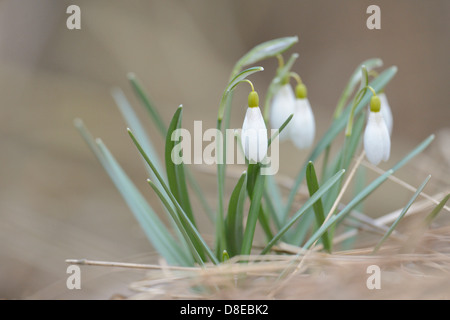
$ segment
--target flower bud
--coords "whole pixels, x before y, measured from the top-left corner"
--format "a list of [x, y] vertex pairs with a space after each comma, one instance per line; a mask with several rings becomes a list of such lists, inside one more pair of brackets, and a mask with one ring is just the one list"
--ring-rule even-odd
[[304, 98], [302, 99], [296, 99], [295, 104], [295, 108], [294, 115], [291, 121], [290, 132], [291, 137], [292, 141], [299, 149], [303, 149], [307, 148], [311, 146], [314, 140], [315, 134], [315, 121], [313, 113], [308, 99]]
[[[370, 111], [366, 127], [364, 134], [364, 148], [367, 158], [372, 164], [377, 165], [382, 161], [380, 160], [386, 161], [389, 159], [390, 153], [390, 146], [391, 144], [389, 132], [381, 112], [376, 112]], [[372, 103], [371, 106], [372, 109]]]
[[252, 91], [249, 95], [248, 102], [248, 106], [242, 127], [241, 140], [242, 147], [246, 158], [252, 163], [261, 162], [265, 157], [267, 153], [268, 147], [267, 129], [259, 107], [257, 104], [259, 99], [256, 92]]
[[[291, 86], [288, 82], [287, 84], [282, 85], [280, 89], [276, 92], [272, 101], [270, 112], [270, 124], [273, 129], [279, 129], [289, 116], [294, 113], [295, 97]], [[285, 140], [289, 137], [288, 130], [291, 124], [292, 120], [291, 121], [284, 130], [280, 133], [279, 137], [280, 141]]]

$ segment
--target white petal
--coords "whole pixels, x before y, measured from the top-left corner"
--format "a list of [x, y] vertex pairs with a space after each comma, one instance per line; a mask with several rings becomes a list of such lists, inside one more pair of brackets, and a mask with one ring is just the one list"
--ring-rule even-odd
[[386, 125], [388, 129], [390, 135], [392, 134], [393, 124], [393, 119], [392, 112], [390, 107], [386, 96], [384, 93], [380, 93], [378, 96], [380, 99], [381, 105], [380, 110], [386, 123]]
[[261, 162], [267, 154], [268, 146], [267, 129], [262, 115], [259, 106], [254, 108], [248, 108], [244, 120], [241, 136], [241, 141], [242, 147], [244, 151], [245, 157], [251, 162]]
[[296, 99], [295, 104], [295, 111], [293, 119], [291, 121], [290, 132], [291, 138], [294, 144], [300, 149], [307, 148], [311, 146], [314, 140], [315, 134], [315, 121], [313, 113], [308, 99]]
[[[273, 98], [270, 110], [270, 124], [273, 129], [279, 129], [289, 116], [294, 113], [295, 96], [292, 88], [290, 84], [285, 84], [276, 92]], [[285, 140], [288, 136], [288, 127], [290, 127], [292, 120], [284, 130], [283, 130], [279, 136], [280, 140]]]
[[364, 147], [367, 158], [372, 164], [377, 165], [382, 161], [380, 160], [388, 161], [390, 154], [390, 138], [388, 130], [384, 120], [382, 116], [381, 112], [369, 112], [368, 122], [364, 134]]

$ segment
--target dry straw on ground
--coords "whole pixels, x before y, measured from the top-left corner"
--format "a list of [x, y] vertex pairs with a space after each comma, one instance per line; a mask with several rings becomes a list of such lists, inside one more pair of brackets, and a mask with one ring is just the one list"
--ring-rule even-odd
[[[308, 250], [280, 242], [269, 255], [257, 255], [259, 248], [255, 245], [252, 256], [237, 256], [218, 266], [208, 265], [204, 268], [169, 266], [161, 259], [158, 265], [80, 260], [67, 260], [70, 264], [91, 265], [103, 268], [126, 268], [146, 270], [146, 274], [138, 281], [131, 282], [128, 286], [133, 293], [123, 298], [132, 299], [450, 299], [450, 225], [448, 215], [450, 209], [448, 205], [443, 206], [441, 214], [429, 227], [424, 224], [424, 219], [449, 192], [448, 185], [445, 181], [448, 176], [448, 166], [435, 166], [436, 154], [432, 148], [430, 156], [426, 155], [416, 161], [417, 172], [439, 173], [433, 188], [441, 191], [432, 195], [422, 192], [410, 208], [404, 218], [385, 243], [374, 253], [374, 248], [387, 230], [397, 218], [403, 207], [381, 217], [364, 219], [355, 212], [350, 215], [358, 222], [350, 225], [351, 218], [337, 229], [334, 239], [335, 252], [329, 254], [321, 252], [321, 244], [317, 243]], [[367, 268], [372, 265], [380, 266], [381, 289], [368, 289], [367, 282], [372, 274]], [[364, 166], [381, 175], [382, 170], [364, 161], [361, 154], [355, 161], [346, 182], [352, 179], [355, 167]], [[396, 176], [391, 176], [389, 180], [400, 187], [415, 193], [416, 188]], [[358, 245], [353, 250], [343, 249], [342, 243], [353, 237]], [[286, 177], [280, 177], [279, 185], [289, 189], [292, 182]], [[299, 193], [299, 202], [304, 201], [302, 188]], [[342, 203], [335, 202], [339, 210]], [[229, 170], [228, 174], [232, 176], [234, 171]], [[437, 168], [440, 172], [433, 172]]]

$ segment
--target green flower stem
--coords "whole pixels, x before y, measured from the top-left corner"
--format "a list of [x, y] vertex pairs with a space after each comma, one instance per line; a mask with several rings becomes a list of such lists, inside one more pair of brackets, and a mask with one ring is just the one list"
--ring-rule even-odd
[[355, 70], [350, 78], [339, 99], [334, 114], [334, 119], [338, 119], [340, 117], [347, 102], [355, 88], [357, 83], [361, 80], [360, 75], [361, 69], [364, 65], [368, 71], [372, 69], [372, 68], [381, 67], [383, 63], [381, 59], [375, 58], [373, 59], [369, 59], [361, 63]]
[[263, 118], [267, 126], [269, 124], [270, 104], [273, 96], [277, 91], [283, 83], [283, 79], [288, 75], [294, 63], [299, 55], [295, 52], [286, 63], [283, 67], [277, 69], [276, 76], [272, 80], [267, 90], [264, 102]]

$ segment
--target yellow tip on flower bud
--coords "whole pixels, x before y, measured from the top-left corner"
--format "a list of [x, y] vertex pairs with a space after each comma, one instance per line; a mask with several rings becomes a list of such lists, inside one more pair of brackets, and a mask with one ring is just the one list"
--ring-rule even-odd
[[251, 91], [248, 97], [248, 107], [251, 108], [259, 107], [259, 97], [256, 91]]
[[299, 83], [296, 87], [295, 90], [296, 98], [299, 99], [305, 99], [307, 96], [307, 89], [305, 85], [303, 83]]
[[380, 111], [381, 103], [380, 98], [378, 96], [374, 95], [375, 96], [372, 96], [370, 103], [370, 111], [373, 112], [378, 112]]

